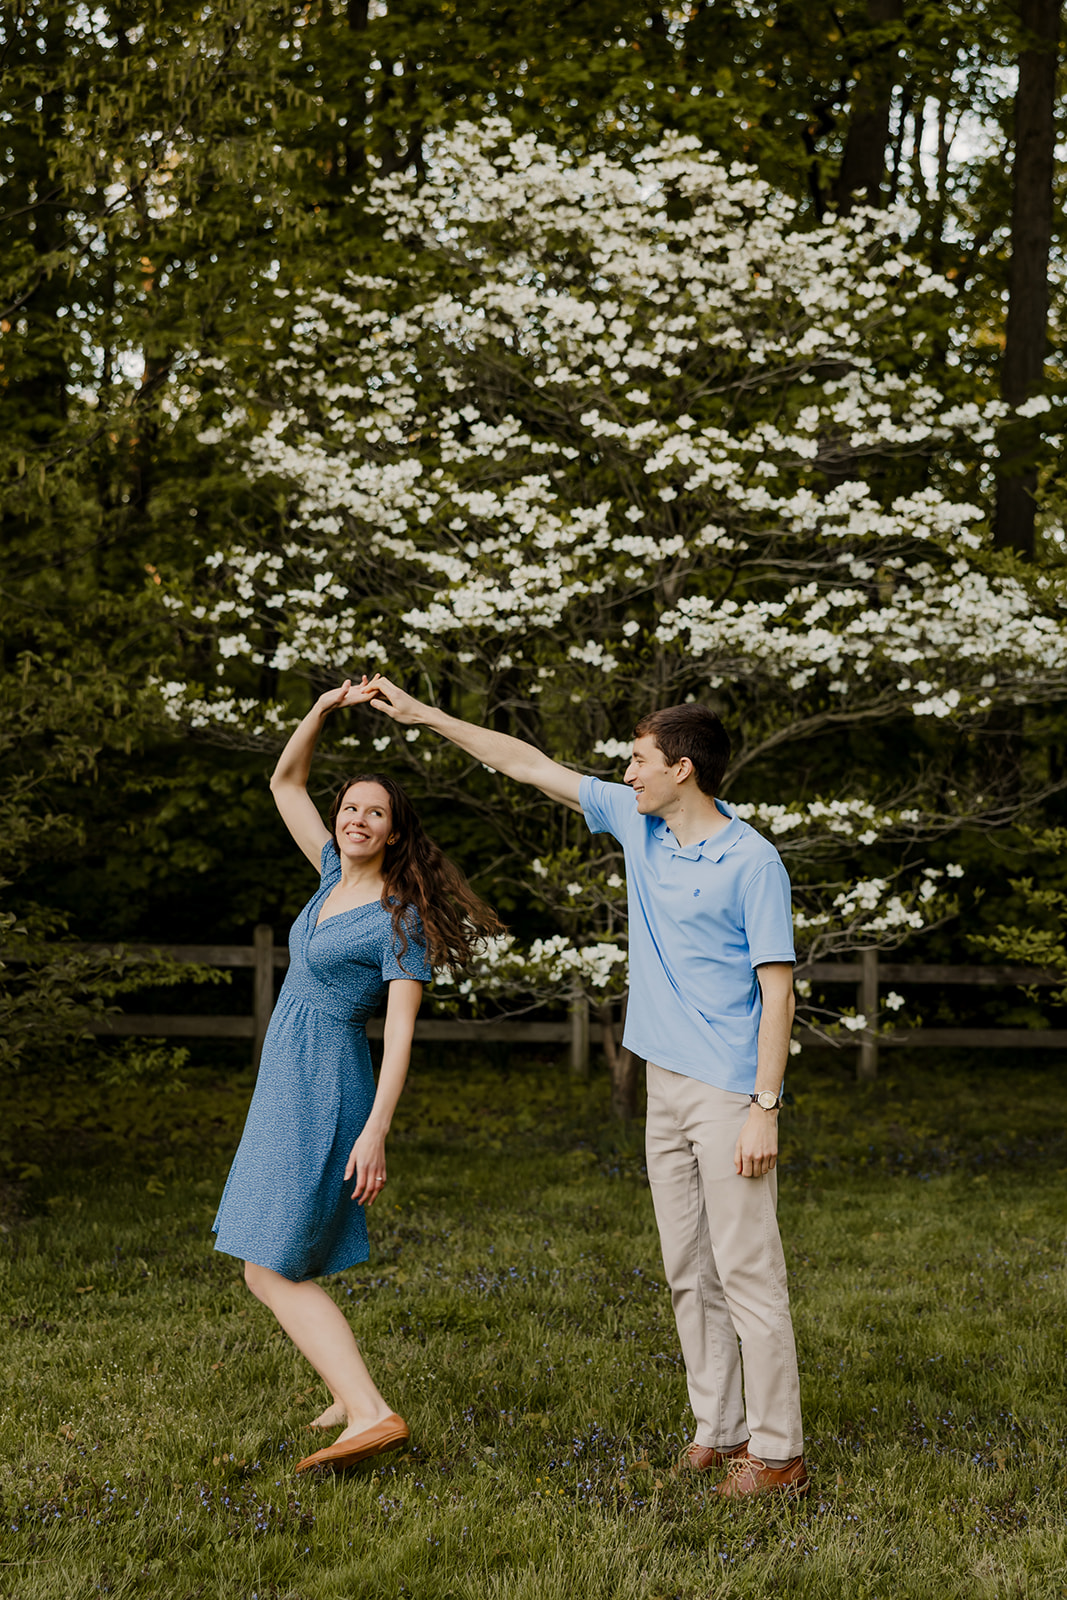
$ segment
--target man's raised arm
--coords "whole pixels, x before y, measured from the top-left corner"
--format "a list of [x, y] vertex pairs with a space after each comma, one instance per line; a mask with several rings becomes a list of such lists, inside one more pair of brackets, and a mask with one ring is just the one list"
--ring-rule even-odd
[[555, 761], [525, 741], [457, 719], [410, 696], [382, 676], [375, 681], [379, 694], [370, 702], [373, 707], [401, 725], [425, 727], [445, 737], [480, 762], [518, 781], [537, 787], [550, 798], [580, 812], [579, 793], [581, 775]]

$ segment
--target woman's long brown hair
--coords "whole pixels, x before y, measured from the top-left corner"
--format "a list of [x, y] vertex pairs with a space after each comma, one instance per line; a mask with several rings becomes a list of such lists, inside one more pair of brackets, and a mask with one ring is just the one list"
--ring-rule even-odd
[[421, 921], [430, 965], [454, 972], [470, 963], [479, 939], [505, 931], [494, 911], [473, 892], [462, 873], [427, 834], [409, 798], [393, 779], [377, 773], [360, 773], [346, 780], [335, 796], [329, 812], [329, 827], [336, 850], [336, 824], [345, 795], [357, 783], [375, 783], [388, 793], [391, 810], [391, 832], [397, 836], [395, 843], [386, 846], [383, 868], [382, 906], [390, 912], [401, 966], [413, 931], [406, 909], [413, 906]]

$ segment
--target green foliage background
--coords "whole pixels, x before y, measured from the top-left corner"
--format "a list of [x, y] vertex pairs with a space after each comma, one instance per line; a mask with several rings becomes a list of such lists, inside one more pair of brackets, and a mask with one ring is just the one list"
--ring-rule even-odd
[[[903, 4], [896, 22], [877, 22], [867, 4], [655, 7], [619, 0], [511, 8], [485, 0], [312, 0], [312, 4], [117, 0], [89, 8], [56, 0], [13, 0], [0, 24], [3, 97], [0, 106], [0, 320], [6, 424], [0, 436], [0, 879], [4, 880], [2, 1008], [12, 1034], [36, 1010], [40, 1061], [68, 1063], [87, 1006], [105, 1004], [108, 971], [93, 959], [41, 953], [64, 930], [83, 939], [242, 940], [259, 919], [283, 925], [306, 896], [306, 872], [272, 812], [263, 754], [176, 738], [147, 689], [152, 678], [208, 678], [213, 668], [210, 636], [190, 634], [159, 605], [161, 570], [190, 584], [204, 554], [236, 531], [251, 539], [280, 528], [285, 504], [197, 439], [203, 419], [181, 402], [189, 381], [210, 398], [212, 362], [246, 363], [269, 393], [269, 325], [278, 289], [332, 284], [352, 264], [371, 271], [387, 259], [374, 227], [349, 200], [369, 172], [420, 163], [428, 135], [461, 119], [497, 113], [579, 149], [629, 150], [675, 127], [746, 163], [820, 215], [827, 204], [849, 205], [842, 175], [872, 103], [889, 95], [894, 107], [874, 202], [906, 198], [918, 212], [912, 247], [956, 280], [965, 344], [944, 326], [942, 384], [955, 399], [995, 383], [1003, 327], [1012, 67], [1022, 36], [1011, 4]], [[930, 938], [924, 955], [971, 957], [970, 934], [998, 937], [1004, 955], [1020, 917], [1057, 935], [1059, 902], [1027, 900], [1022, 881], [1032, 834], [963, 841], [973, 903], [964, 922]], [[989, 731], [988, 759], [1020, 759], [1029, 777], [1052, 788], [1063, 779], [1065, 730], [1058, 712]], [[428, 801], [428, 823], [477, 879], [484, 860], [478, 827]], [[915, 735], [892, 729], [868, 756], [888, 765], [924, 759]], [[520, 886], [497, 885], [496, 899], [517, 930], [542, 929]], [[1043, 889], [1063, 888], [1055, 830], [1041, 859]], [[1031, 827], [1056, 830], [1064, 808], [1054, 793]], [[1041, 1021], [1033, 1002], [1012, 996], [999, 1009]], [[950, 158], [953, 130], [965, 115], [971, 132]], [[278, 687], [265, 667], [259, 691]]]

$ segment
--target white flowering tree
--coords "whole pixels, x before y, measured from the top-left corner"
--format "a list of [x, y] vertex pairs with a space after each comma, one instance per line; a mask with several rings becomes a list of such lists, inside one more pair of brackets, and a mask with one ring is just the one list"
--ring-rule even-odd
[[[285, 504], [285, 532], [217, 550], [199, 593], [167, 598], [216, 640], [216, 683], [164, 687], [173, 715], [218, 736], [271, 741], [303, 709], [308, 684], [379, 667], [458, 713], [520, 734], [581, 768], [619, 776], [635, 719], [651, 707], [697, 697], [719, 708], [735, 740], [724, 796], [779, 846], [795, 879], [800, 958], [898, 942], [951, 911], [951, 832], [1003, 818], [1026, 800], [1025, 784], [1000, 782], [984, 758], [968, 758], [965, 734], [1000, 708], [1062, 695], [1067, 667], [1060, 583], [990, 549], [982, 510], [1000, 405], [948, 399], [928, 378], [953, 291], [899, 248], [906, 217], [865, 212], [802, 229], [791, 204], [754, 177], [675, 137], [625, 164], [573, 157], [494, 123], [441, 138], [424, 173], [378, 181], [369, 197], [393, 253], [390, 273], [358, 277], [307, 300], [279, 288], [272, 371], [255, 394], [226, 376], [204, 401], [205, 431]], [[509, 986], [543, 998], [583, 981], [600, 1000], [623, 990], [625, 926], [619, 856], [569, 816], [471, 764], [454, 749], [367, 715], [334, 746], [337, 760], [405, 769], [417, 792], [474, 810], [480, 847], [466, 862], [490, 897], [532, 882], [552, 920], [535, 948], [504, 942], [467, 987]], [[270, 704], [254, 688], [266, 670], [281, 686]]]

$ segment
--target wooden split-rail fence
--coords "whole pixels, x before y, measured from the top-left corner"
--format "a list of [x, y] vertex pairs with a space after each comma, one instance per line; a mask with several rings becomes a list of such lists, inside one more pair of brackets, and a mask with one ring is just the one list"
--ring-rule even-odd
[[[258, 1062], [275, 996], [275, 973], [289, 966], [288, 948], [276, 945], [272, 926], [259, 924], [251, 946], [209, 945], [124, 945], [126, 952], [144, 958], [163, 957], [172, 961], [221, 968], [253, 969], [252, 1015], [158, 1014], [115, 1013], [92, 1025], [91, 1031], [101, 1034], [156, 1037], [250, 1039], [254, 1064]], [[856, 1012], [867, 1018], [878, 1017], [881, 986], [901, 984], [941, 988], [960, 986], [1004, 987], [1063, 985], [1063, 977], [1044, 969], [1019, 966], [968, 966], [898, 963], [880, 958], [878, 950], [866, 950], [854, 961], [817, 962], [796, 968], [796, 977], [818, 984], [855, 986]], [[422, 1017], [416, 1023], [415, 1040], [458, 1044], [490, 1042], [568, 1046], [572, 1073], [587, 1076], [592, 1045], [603, 1043], [603, 1026], [591, 1018], [588, 999], [578, 994], [564, 1020], [492, 1019], [483, 1021]], [[875, 1079], [881, 1047], [1067, 1049], [1067, 1030], [990, 1027], [922, 1027], [879, 1033], [869, 1027], [856, 1031], [846, 1042], [858, 1050], [857, 1075], [862, 1079]], [[794, 1035], [802, 1045], [821, 1042], [813, 1031], [798, 1027]], [[381, 1038], [382, 1019], [371, 1019], [367, 1031], [371, 1038]]]

